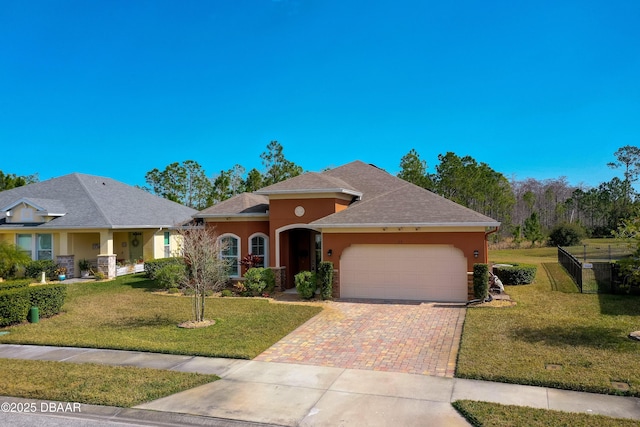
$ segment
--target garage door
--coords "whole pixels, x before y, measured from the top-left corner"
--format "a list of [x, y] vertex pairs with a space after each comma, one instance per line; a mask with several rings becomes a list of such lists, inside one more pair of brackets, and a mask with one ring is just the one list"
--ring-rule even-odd
[[340, 298], [404, 299], [405, 300], [453, 301], [459, 302], [467, 301], [467, 262], [461, 250], [447, 245], [352, 245], [343, 251], [340, 262]]

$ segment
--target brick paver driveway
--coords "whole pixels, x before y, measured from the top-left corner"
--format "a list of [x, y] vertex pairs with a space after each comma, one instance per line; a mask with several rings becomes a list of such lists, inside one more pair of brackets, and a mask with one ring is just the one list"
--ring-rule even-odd
[[453, 377], [465, 313], [465, 305], [433, 303], [412, 304], [334, 301], [327, 304], [324, 310], [258, 356], [255, 360], [286, 363], [294, 363], [347, 368], [376, 370]]

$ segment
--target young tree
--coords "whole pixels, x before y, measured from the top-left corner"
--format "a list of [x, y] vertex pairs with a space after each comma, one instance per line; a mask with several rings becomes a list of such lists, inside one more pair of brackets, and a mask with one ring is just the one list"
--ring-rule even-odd
[[224, 248], [224, 244], [213, 231], [203, 226], [186, 226], [177, 229], [180, 237], [180, 252], [184, 259], [188, 273], [184, 276], [182, 285], [193, 290], [192, 307], [192, 320], [196, 322], [203, 322], [205, 318], [205, 299], [207, 291], [216, 291], [221, 289], [229, 279], [230, 266], [228, 262], [219, 255]]
[[524, 236], [527, 240], [531, 241], [531, 246], [534, 246], [536, 242], [541, 242], [544, 237], [542, 232], [540, 223], [536, 212], [532, 212], [532, 213], [524, 222], [523, 232]]
[[303, 168], [285, 158], [283, 152], [283, 147], [279, 142], [274, 140], [269, 143], [265, 152], [260, 155], [266, 170], [263, 184], [266, 186], [274, 184], [299, 175], [303, 173]]

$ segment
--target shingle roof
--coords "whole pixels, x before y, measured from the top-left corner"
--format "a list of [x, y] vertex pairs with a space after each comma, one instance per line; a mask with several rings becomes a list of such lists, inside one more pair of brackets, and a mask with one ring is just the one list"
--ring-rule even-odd
[[310, 224], [319, 226], [346, 227], [399, 226], [498, 226], [499, 222], [390, 174], [375, 166], [366, 164], [360, 161], [356, 161], [323, 173], [343, 180], [363, 192], [362, 200], [352, 203], [347, 209], [317, 220]]
[[269, 200], [267, 196], [253, 193], [242, 193], [208, 208], [198, 213], [194, 217], [198, 218], [224, 216], [245, 215], [266, 215], [269, 207]]
[[277, 194], [342, 193], [354, 196], [354, 200], [347, 209], [317, 220], [310, 224], [320, 227], [343, 227], [414, 226], [459, 226], [492, 227], [500, 225], [495, 220], [405, 181], [375, 166], [359, 161], [353, 162], [321, 173], [309, 172], [261, 189], [254, 193], [244, 193], [199, 212], [195, 217], [247, 216], [267, 213], [269, 200], [267, 196]]
[[[21, 199], [29, 200], [36, 204], [44, 203], [48, 209], [64, 208], [65, 215], [37, 226], [41, 228], [59, 229], [64, 228], [143, 228], [170, 227], [190, 220], [197, 211], [185, 206], [154, 195], [145, 191], [109, 178], [77, 173], [68, 175], [0, 192], [0, 207], [6, 207]], [[4, 224], [2, 228], [10, 228], [12, 224]]]
[[360, 197], [362, 193], [350, 184], [341, 179], [328, 174], [312, 172], [308, 172], [297, 176], [263, 188], [255, 192], [266, 195], [273, 194], [320, 193], [341, 193], [348, 194]]

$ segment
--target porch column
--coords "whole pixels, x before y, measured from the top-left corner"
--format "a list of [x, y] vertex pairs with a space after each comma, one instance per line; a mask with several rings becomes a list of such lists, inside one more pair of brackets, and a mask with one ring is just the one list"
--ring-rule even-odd
[[98, 270], [105, 274], [106, 278], [110, 279], [116, 277], [116, 255], [114, 252], [113, 230], [100, 230], [100, 253], [97, 258]]
[[63, 231], [62, 230], [59, 234], [59, 254], [62, 255], [69, 255], [68, 240], [68, 233]]

